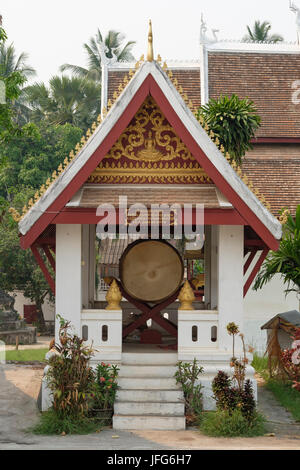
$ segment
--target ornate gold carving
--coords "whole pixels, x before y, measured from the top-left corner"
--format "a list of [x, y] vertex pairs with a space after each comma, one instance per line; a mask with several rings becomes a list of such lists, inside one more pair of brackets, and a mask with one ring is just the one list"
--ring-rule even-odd
[[119, 310], [121, 309], [120, 302], [122, 299], [122, 295], [115, 279], [114, 279], [111, 284], [109, 289], [106, 295], [106, 300], [108, 303], [106, 310]]
[[191, 163], [182, 165], [179, 163], [175, 165], [174, 163], [158, 164], [144, 163], [140, 166], [125, 162], [122, 166], [113, 162], [112, 163], [100, 164], [89, 179], [89, 183], [108, 183], [106, 184], [117, 183], [121, 184], [130, 183], [169, 183], [173, 184], [192, 183], [204, 183], [211, 182], [204, 171], [199, 165], [195, 166]]
[[137, 155], [141, 160], [148, 161], [157, 161], [162, 159], [163, 155], [160, 151], [155, 148], [156, 144], [154, 139], [152, 139], [152, 133], [153, 132], [149, 131], [147, 140], [146, 138], [145, 141], [145, 149], [140, 150]]
[[178, 158], [185, 160], [194, 160], [194, 158], [181, 140], [174, 132], [173, 128], [170, 126], [152, 98], [148, 97], [144, 104], [137, 113], [134, 124], [129, 125], [125, 132], [121, 136], [116, 144], [112, 148], [107, 157], [116, 160], [126, 157], [131, 160], [141, 161], [140, 156], [136, 155], [135, 150], [141, 147], [146, 147], [147, 140], [149, 140], [149, 126], [153, 135], [153, 146], [161, 147], [164, 151], [163, 160], [168, 161]]
[[195, 299], [195, 296], [193, 290], [190, 285], [189, 281], [186, 281], [179, 294], [178, 298], [181, 304], [178, 310], [194, 310], [192, 303]]
[[148, 97], [131, 122], [107, 155], [90, 177], [88, 181], [92, 183], [173, 183], [177, 184], [188, 183], [210, 183], [211, 181], [170, 125], [152, 98]]

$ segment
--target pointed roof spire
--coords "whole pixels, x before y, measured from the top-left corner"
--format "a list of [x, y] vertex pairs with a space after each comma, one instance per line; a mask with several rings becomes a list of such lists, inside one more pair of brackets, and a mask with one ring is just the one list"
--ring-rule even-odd
[[151, 20], [149, 20], [149, 24], [148, 39], [148, 46], [147, 57], [147, 61], [152, 62], [154, 57], [153, 50], [153, 39], [152, 28], [152, 24]]

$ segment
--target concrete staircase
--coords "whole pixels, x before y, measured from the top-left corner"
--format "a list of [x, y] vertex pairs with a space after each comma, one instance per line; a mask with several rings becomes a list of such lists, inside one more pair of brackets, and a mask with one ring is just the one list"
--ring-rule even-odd
[[113, 429], [136, 430], [134, 429], [171, 430], [181, 430], [185, 429], [185, 422], [183, 393], [173, 377], [176, 370], [177, 354], [166, 352], [164, 353], [142, 353], [138, 354], [130, 353], [123, 353], [118, 382], [119, 388], [114, 408], [113, 425]]

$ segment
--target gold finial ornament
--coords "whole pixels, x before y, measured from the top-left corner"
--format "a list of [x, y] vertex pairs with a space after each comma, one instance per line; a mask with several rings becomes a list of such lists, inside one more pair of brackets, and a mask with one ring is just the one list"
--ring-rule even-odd
[[122, 295], [115, 279], [112, 282], [106, 295], [106, 300], [108, 303], [106, 310], [119, 310], [121, 309], [120, 302], [122, 299]]
[[178, 298], [181, 304], [179, 308], [179, 310], [194, 310], [192, 303], [195, 299], [195, 296], [193, 290], [190, 285], [189, 281], [186, 281], [183, 286], [179, 294]]
[[149, 24], [148, 39], [148, 46], [147, 57], [147, 61], [151, 62], [154, 60], [153, 47], [153, 37], [152, 28], [152, 24], [151, 20], [149, 20]]

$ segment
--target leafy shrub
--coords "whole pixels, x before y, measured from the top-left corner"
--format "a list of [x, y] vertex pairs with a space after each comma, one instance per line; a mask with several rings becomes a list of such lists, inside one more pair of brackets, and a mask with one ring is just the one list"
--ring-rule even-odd
[[240, 165], [246, 152], [252, 148], [251, 141], [260, 125], [261, 119], [257, 114], [257, 110], [253, 102], [247, 98], [243, 99], [239, 99], [234, 93], [231, 97], [225, 96], [221, 96], [216, 100], [211, 98], [208, 103], [200, 108], [199, 107], [198, 118], [200, 123], [203, 119], [209, 129], [213, 132], [218, 139], [220, 144], [235, 162]]
[[60, 316], [60, 326], [59, 335], [60, 345], [55, 343], [55, 349], [58, 354], [53, 354], [48, 361], [49, 369], [46, 375], [48, 384], [53, 396], [53, 408], [57, 415], [64, 418], [68, 416], [82, 416], [88, 412], [88, 394], [90, 386], [94, 379], [94, 374], [89, 364], [90, 359], [93, 354], [92, 349], [84, 346], [83, 341], [77, 335], [69, 334], [70, 322], [65, 322]]
[[175, 374], [176, 383], [179, 383], [182, 387], [185, 403], [185, 413], [188, 421], [190, 422], [199, 421], [201, 413], [203, 408], [202, 395], [202, 391], [203, 386], [195, 381], [199, 380], [199, 376], [203, 371], [203, 367], [199, 366], [196, 359], [194, 359], [193, 363], [180, 361], [176, 364], [178, 368]]
[[118, 387], [117, 380], [119, 368], [115, 365], [106, 364], [103, 362], [97, 365], [94, 381], [91, 386], [90, 397], [90, 402], [89, 406], [94, 409], [103, 410], [107, 410], [112, 409], [114, 404], [117, 391]]
[[262, 415], [255, 412], [250, 424], [239, 408], [230, 412], [227, 410], [220, 410], [220, 409], [215, 412], [206, 413], [203, 419], [200, 429], [205, 434], [216, 437], [235, 437], [239, 436], [250, 437], [259, 436], [265, 434], [265, 421]]

